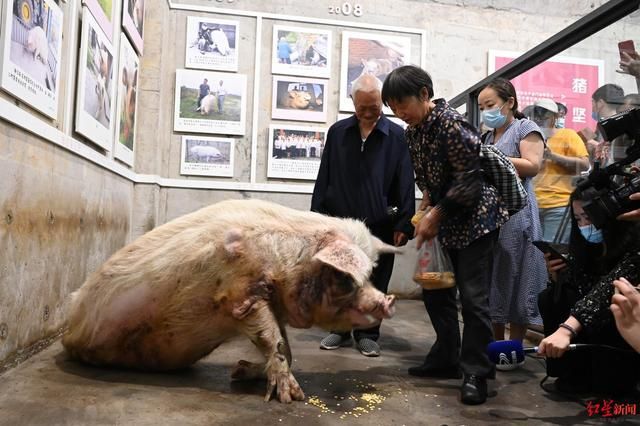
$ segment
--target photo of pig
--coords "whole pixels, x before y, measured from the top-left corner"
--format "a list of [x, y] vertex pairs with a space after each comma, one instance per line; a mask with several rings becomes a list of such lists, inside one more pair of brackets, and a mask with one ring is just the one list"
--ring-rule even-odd
[[325, 80], [285, 77], [281, 77], [275, 76], [273, 80], [273, 95], [272, 118], [276, 118], [294, 120], [326, 122], [326, 105], [324, 101], [325, 94], [327, 90], [326, 86], [328, 82]]
[[62, 13], [53, 0], [9, 0], [2, 33], [2, 39], [4, 56], [2, 61], [2, 87], [46, 114], [55, 118], [57, 111], [57, 97], [59, 82], [59, 64], [61, 52], [62, 24]]
[[235, 134], [244, 134], [246, 114], [246, 76], [242, 74], [237, 74], [191, 70], [177, 70], [175, 92], [176, 100], [174, 126], [174, 130], [202, 133]]
[[233, 177], [235, 140], [227, 138], [218, 138], [198, 136], [183, 136], [182, 140], [181, 161], [181, 174], [186, 175]]
[[193, 68], [230, 71], [237, 71], [238, 65], [237, 43], [239, 22], [204, 18], [192, 16], [187, 18], [187, 33], [185, 66], [189, 68]]
[[114, 151], [114, 156], [119, 159], [132, 166], [136, 131], [135, 125], [136, 121], [137, 97], [139, 66], [139, 60], [135, 51], [124, 34], [121, 34], [120, 43], [119, 69], [117, 107], [116, 117], [118, 117], [118, 143], [115, 144]]
[[108, 40], [87, 8], [83, 8], [81, 43], [78, 62], [77, 95], [75, 125], [75, 130], [79, 133], [108, 151], [113, 151], [113, 129], [118, 120], [114, 120], [115, 108], [114, 98], [116, 93], [118, 71], [114, 66], [113, 46]]
[[83, 107], [86, 112], [91, 115], [106, 128], [110, 128], [111, 114], [111, 97], [113, 81], [113, 57], [106, 45], [106, 41], [100, 39], [94, 28], [89, 28], [89, 47], [86, 57], [86, 68], [84, 89], [85, 91], [84, 103]]
[[272, 57], [272, 73], [277, 74], [285, 74], [329, 78], [330, 72], [331, 55], [329, 53], [329, 46], [331, 46], [331, 31], [274, 25], [273, 34]]
[[[382, 82], [390, 72], [394, 69], [411, 63], [411, 38], [364, 33], [347, 32], [343, 32], [342, 47], [340, 102], [340, 111], [354, 111], [353, 103], [350, 99], [352, 82], [364, 74], [373, 75]], [[385, 107], [385, 113], [391, 114], [390, 110]]]
[[361, 221], [323, 216], [317, 213], [296, 210], [269, 202], [249, 199], [223, 201], [159, 226], [118, 251], [95, 272], [71, 296], [62, 343], [70, 358], [94, 365], [160, 371], [179, 369], [193, 364], [233, 337], [246, 336], [264, 356], [264, 362], [254, 363], [240, 359], [230, 375], [234, 380], [267, 379], [266, 402], [275, 394], [280, 402], [302, 401], [306, 396], [291, 371], [292, 355], [285, 327], [306, 328], [317, 326], [330, 331], [369, 327], [395, 314], [395, 297], [376, 290], [368, 279], [380, 253], [398, 253], [398, 249], [383, 243], [371, 234]]

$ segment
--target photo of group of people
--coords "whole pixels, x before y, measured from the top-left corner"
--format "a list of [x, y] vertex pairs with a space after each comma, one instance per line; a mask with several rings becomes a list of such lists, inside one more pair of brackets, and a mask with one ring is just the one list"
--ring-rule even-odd
[[63, 15], [61, 10], [53, 0], [8, 0], [5, 12], [5, 18], [2, 24], [2, 41], [1, 87], [29, 104], [51, 118], [57, 119]]
[[271, 125], [269, 129], [269, 155], [267, 176], [273, 178], [285, 178], [315, 180], [317, 175], [326, 137], [326, 129], [313, 127], [299, 126], [285, 126]]

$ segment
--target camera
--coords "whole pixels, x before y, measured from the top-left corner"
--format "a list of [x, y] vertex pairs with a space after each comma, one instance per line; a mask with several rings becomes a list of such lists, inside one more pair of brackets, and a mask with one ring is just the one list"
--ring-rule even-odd
[[598, 122], [598, 129], [605, 139], [609, 141], [626, 134], [633, 139], [633, 144], [627, 148], [625, 158], [610, 165], [605, 168], [600, 168], [598, 162], [594, 166], [593, 171], [585, 178], [580, 179], [577, 184], [578, 188], [582, 193], [584, 201], [583, 209], [597, 228], [603, 228], [607, 222], [626, 212], [640, 208], [640, 201], [629, 201], [629, 196], [636, 192], [640, 192], [640, 174], [634, 175], [625, 171], [625, 167], [640, 158], [640, 108], [635, 108], [617, 114]]

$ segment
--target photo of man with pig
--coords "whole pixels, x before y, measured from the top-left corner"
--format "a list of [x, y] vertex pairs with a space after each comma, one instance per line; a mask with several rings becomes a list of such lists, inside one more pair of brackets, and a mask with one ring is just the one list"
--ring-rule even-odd
[[[174, 131], [182, 131], [204, 133], [244, 134], [246, 113], [246, 75], [192, 70], [177, 70], [176, 75]], [[209, 90], [207, 94], [201, 93], [200, 87], [205, 79], [209, 82]]]
[[294, 79], [290, 77], [273, 77], [272, 118], [293, 120], [308, 121], [326, 122], [326, 105], [324, 101], [324, 96], [327, 91], [327, 81], [315, 79]]
[[113, 47], [86, 7], [83, 11], [81, 45], [79, 57], [77, 101], [76, 108], [76, 130], [105, 149], [112, 150], [113, 137], [112, 130], [114, 125], [113, 114], [113, 100], [116, 88], [114, 64]]
[[288, 27], [275, 25], [273, 31], [272, 58], [272, 73], [328, 78], [330, 77], [330, 56], [328, 48], [331, 44], [331, 32], [322, 30]]
[[[339, 110], [344, 111], [355, 111], [350, 97], [352, 84], [360, 75], [369, 74], [374, 76], [382, 82], [391, 71], [401, 66], [410, 64], [411, 39], [407, 37], [390, 36], [380, 34], [360, 33], [344, 31], [342, 38], [342, 52], [340, 86], [340, 97]], [[386, 114], [393, 114], [389, 108], [384, 107], [382, 111]]]
[[59, 65], [61, 50], [63, 16], [61, 11], [53, 0], [11, 0], [7, 2], [2, 30], [2, 87], [40, 111], [53, 118], [57, 118], [57, 113], [59, 78]]
[[187, 18], [186, 53], [185, 66], [189, 68], [229, 71], [237, 71], [238, 67], [238, 59], [236, 41], [238, 37], [238, 22], [215, 19], [209, 19], [193, 16]]
[[282, 125], [270, 125], [269, 130], [269, 151], [267, 176], [271, 178], [281, 178], [315, 180], [317, 175], [323, 150], [325, 145], [326, 129], [318, 127]]
[[117, 111], [116, 116], [119, 120], [118, 129], [118, 140], [115, 146], [114, 153], [115, 157], [130, 165], [133, 165], [133, 154], [135, 139], [135, 120], [136, 116], [139, 61], [138, 56], [124, 34], [121, 34], [120, 46]]
[[216, 138], [197, 136], [183, 136], [182, 141], [181, 169], [180, 173], [184, 175], [192, 175], [213, 176], [232, 177], [234, 165], [234, 139], [224, 138]]

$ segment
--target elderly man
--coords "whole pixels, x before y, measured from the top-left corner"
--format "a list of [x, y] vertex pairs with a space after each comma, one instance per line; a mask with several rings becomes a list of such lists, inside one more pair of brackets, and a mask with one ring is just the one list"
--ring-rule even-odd
[[[355, 107], [355, 115], [335, 123], [329, 129], [312, 198], [311, 210], [333, 216], [354, 218], [364, 221], [373, 234], [387, 243], [402, 247], [414, 232], [410, 220], [415, 210], [414, 175], [411, 161], [402, 128], [382, 115], [381, 82], [373, 75], [363, 75], [352, 84], [352, 97]], [[364, 356], [379, 356], [380, 350], [378, 345], [379, 325], [365, 330], [352, 330], [358, 349]], [[386, 292], [393, 268], [394, 257], [390, 254], [383, 254], [372, 272], [372, 282], [381, 292]], [[321, 349], [331, 350], [352, 345], [351, 332], [330, 334], [320, 342]]]

